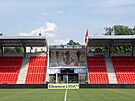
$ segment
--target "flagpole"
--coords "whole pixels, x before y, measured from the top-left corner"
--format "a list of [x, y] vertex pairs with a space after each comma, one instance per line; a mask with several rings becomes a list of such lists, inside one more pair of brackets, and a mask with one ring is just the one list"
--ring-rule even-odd
[[87, 51], [88, 47], [88, 38], [89, 40], [88, 35], [88, 29], [87, 29], [85, 37], [85, 43], [86, 49], [85, 50], [85, 54], [86, 58], [85, 56], [86, 64], [86, 68], [87, 70], [86, 75], [88, 75], [88, 77], [86, 77], [86, 80], [89, 80], [86, 82], [90, 83], [89, 79], [87, 78], [89, 78], [88, 69], [88, 61], [87, 57], [88, 55]]

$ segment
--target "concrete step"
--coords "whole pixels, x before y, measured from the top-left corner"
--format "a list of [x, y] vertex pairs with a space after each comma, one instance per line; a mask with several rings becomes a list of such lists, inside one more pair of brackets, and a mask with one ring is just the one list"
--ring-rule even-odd
[[21, 66], [20, 72], [18, 77], [17, 84], [25, 84], [25, 82], [28, 70], [29, 63], [30, 59], [28, 58], [24, 58], [22, 64], [22, 68]]
[[114, 68], [111, 58], [105, 58], [107, 71], [108, 73], [108, 77], [110, 84], [118, 84], [117, 79]]

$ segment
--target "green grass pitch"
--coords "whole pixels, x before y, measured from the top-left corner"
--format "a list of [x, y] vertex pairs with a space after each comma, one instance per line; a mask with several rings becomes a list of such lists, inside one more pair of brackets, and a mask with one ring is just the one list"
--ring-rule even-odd
[[65, 97], [66, 90], [57, 90], [39, 89], [0, 89], [0, 101], [135, 101], [135, 89], [87, 89], [71, 90], [67, 90], [67, 91], [66, 100]]

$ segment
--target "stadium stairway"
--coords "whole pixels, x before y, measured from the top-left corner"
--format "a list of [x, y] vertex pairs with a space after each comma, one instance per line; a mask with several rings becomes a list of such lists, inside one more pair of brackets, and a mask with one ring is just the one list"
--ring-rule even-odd
[[22, 62], [22, 64], [18, 78], [17, 83], [18, 84], [25, 84], [27, 74], [28, 70], [29, 63], [30, 59], [28, 58], [24, 58]]
[[112, 60], [111, 58], [105, 58], [105, 61], [108, 74], [109, 83], [112, 84], [118, 84], [117, 78], [115, 72]]

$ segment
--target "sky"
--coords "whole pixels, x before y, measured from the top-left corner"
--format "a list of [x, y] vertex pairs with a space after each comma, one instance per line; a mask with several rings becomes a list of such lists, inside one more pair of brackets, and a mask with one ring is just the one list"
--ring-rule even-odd
[[104, 28], [106, 27], [110, 27], [114, 25], [126, 25], [131, 27], [135, 27], [135, 0], [0, 0], [0, 32], [4, 33], [5, 36], [38, 36], [40, 32], [42, 35], [47, 37], [49, 44], [65, 44], [70, 40], [74, 40], [82, 44], [84, 44], [84, 40], [85, 34], [88, 28], [89, 34], [89, 36], [94, 35], [101, 35], [105, 32]]

